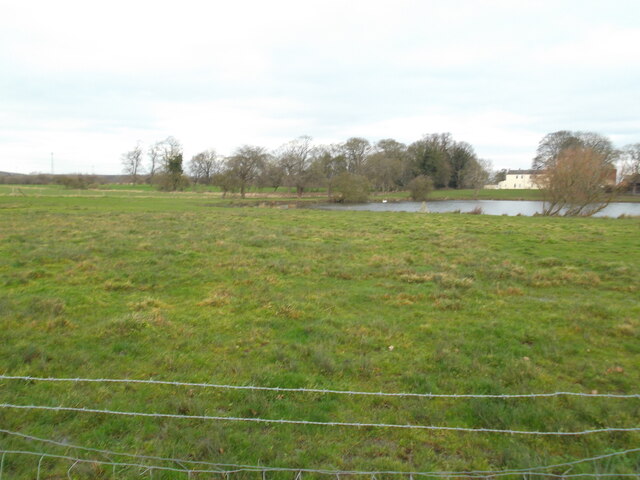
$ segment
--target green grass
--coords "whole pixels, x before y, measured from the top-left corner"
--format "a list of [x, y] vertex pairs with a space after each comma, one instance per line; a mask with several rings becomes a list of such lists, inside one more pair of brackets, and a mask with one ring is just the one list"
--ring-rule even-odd
[[[640, 382], [639, 221], [635, 219], [567, 219], [255, 208], [219, 208], [227, 203], [208, 195], [118, 192], [74, 197], [70, 192], [47, 186], [40, 195], [0, 194], [0, 372], [10, 375], [131, 378], [291, 387], [447, 393], [520, 393], [560, 391], [637, 393]], [[524, 468], [639, 447], [640, 433], [622, 433], [563, 438], [369, 428], [275, 425], [170, 419], [145, 419], [100, 415], [0, 409], [0, 428], [97, 448], [215, 462], [306, 468], [385, 470], [451, 470]], [[451, 399], [425, 400], [132, 385], [64, 384], [0, 381], [1, 403], [74, 406], [117, 410], [339, 422], [385, 423], [560, 431], [639, 426], [640, 401], [568, 398], [511, 400]], [[638, 454], [592, 465], [576, 465], [570, 472], [637, 472]], [[34, 478], [38, 459], [7, 455], [4, 468], [8, 478]], [[41, 445], [0, 434], [0, 447], [66, 454], [70, 449]], [[71, 464], [47, 459], [42, 466], [43, 478], [61, 478]], [[77, 467], [75, 478], [111, 477], [109, 468]], [[129, 470], [117, 478], [138, 477], [140, 472]], [[175, 478], [155, 472], [154, 478]]]
[[[60, 185], [0, 185], [0, 196], [57, 196], [80, 197], [142, 197], [165, 198], [169, 195], [183, 198], [188, 197], [197, 198], [206, 197], [210, 199], [222, 199], [222, 193], [219, 187], [202, 185], [192, 185], [182, 192], [165, 193], [159, 192], [155, 186], [143, 184], [134, 185], [128, 184], [104, 184], [92, 189], [79, 190], [67, 189]], [[228, 193], [224, 199], [226, 203], [245, 204], [253, 204], [264, 201], [273, 202], [287, 202], [291, 201], [309, 203], [326, 202], [326, 189], [321, 188], [313, 189], [307, 192], [300, 198], [296, 197], [295, 189], [291, 187], [281, 187], [277, 189], [266, 187], [248, 189], [246, 200], [241, 199], [239, 193]], [[497, 190], [446, 189], [432, 191], [428, 197], [433, 200], [519, 200], [542, 201], [544, 196], [540, 190]], [[374, 192], [370, 195], [372, 201], [387, 199], [395, 201], [402, 201], [409, 200], [409, 193], [405, 191], [395, 192]], [[615, 198], [615, 202], [640, 202], [640, 195], [622, 194]]]

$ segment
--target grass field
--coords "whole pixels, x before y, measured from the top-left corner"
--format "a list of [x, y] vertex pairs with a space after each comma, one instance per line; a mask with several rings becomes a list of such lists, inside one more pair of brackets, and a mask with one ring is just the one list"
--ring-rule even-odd
[[[0, 374], [25, 376], [152, 379], [223, 384], [367, 391], [476, 394], [507, 394], [555, 392], [640, 393], [640, 281], [639, 219], [567, 219], [407, 213], [334, 212], [299, 209], [225, 207], [218, 198], [201, 195], [115, 190], [93, 196], [47, 187], [38, 196], [7, 193], [12, 186], [0, 186]], [[640, 447], [640, 432], [608, 432], [577, 436], [545, 436], [391, 428], [275, 424], [172, 418], [142, 418], [90, 413], [25, 410], [0, 407], [0, 429], [106, 450], [213, 462], [295, 468], [420, 471], [524, 469]], [[403, 398], [165, 386], [0, 380], [0, 404], [42, 405], [190, 415], [565, 432], [640, 425], [640, 399], [562, 397], [533, 399]], [[569, 473], [637, 473], [640, 469], [639, 453], [573, 466]], [[0, 433], [0, 447], [90, 458], [97, 456]], [[40, 458], [8, 453], [2, 462], [6, 478], [34, 478]], [[64, 478], [72, 462], [49, 458], [40, 463], [41, 478]], [[92, 464], [76, 464], [72, 478], [113, 478], [111, 469]], [[120, 468], [117, 478], [140, 478], [140, 470]], [[152, 478], [187, 478], [155, 471]], [[270, 473], [267, 478], [292, 478], [291, 474]], [[549, 470], [559, 475], [569, 468]], [[254, 472], [242, 478], [261, 478]]]
[[[166, 198], [170, 196], [185, 198], [189, 197], [198, 198], [207, 197], [213, 199], [221, 199], [222, 194], [218, 186], [192, 185], [184, 191], [180, 192], [166, 193], [159, 192], [155, 186], [143, 184], [136, 185], [122, 184], [109, 184], [101, 185], [96, 188], [80, 190], [67, 189], [61, 185], [0, 185], [0, 196], [21, 196], [32, 197], [37, 196], [96, 197], [143, 197]], [[543, 201], [543, 193], [539, 190], [499, 190], [445, 189], [432, 191], [428, 197], [433, 200], [520, 200]], [[250, 188], [246, 199], [241, 201], [239, 193], [228, 193], [226, 200], [230, 201], [248, 203], [267, 200], [274, 201], [288, 201], [292, 199], [307, 203], [326, 202], [326, 189], [316, 189], [305, 193], [303, 197], [298, 198], [293, 188], [283, 187], [275, 188]], [[405, 201], [410, 199], [408, 191], [399, 191], [397, 192], [371, 192], [371, 200], [388, 199], [394, 201]], [[614, 199], [618, 202], [640, 202], [640, 195], [620, 194]]]

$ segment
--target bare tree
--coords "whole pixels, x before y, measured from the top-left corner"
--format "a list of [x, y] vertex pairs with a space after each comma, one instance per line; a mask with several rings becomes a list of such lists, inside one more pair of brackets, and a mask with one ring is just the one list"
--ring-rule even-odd
[[553, 167], [560, 154], [565, 150], [579, 147], [588, 148], [602, 155], [604, 161], [611, 162], [615, 161], [619, 153], [613, 146], [612, 142], [606, 137], [598, 133], [577, 131], [577, 132], [563, 130], [551, 133], [545, 136], [539, 143], [536, 156], [533, 161], [532, 169], [542, 171]]
[[236, 150], [233, 156], [229, 159], [227, 164], [230, 174], [236, 179], [239, 186], [242, 198], [245, 198], [246, 190], [250, 184], [254, 181], [268, 160], [269, 156], [263, 147], [244, 145]]
[[327, 186], [327, 194], [328, 198], [332, 198], [332, 192], [335, 181], [338, 176], [347, 170], [347, 162], [341, 145], [326, 145], [317, 148], [313, 166], [314, 170], [319, 171]]
[[138, 175], [140, 175], [142, 171], [142, 162], [143, 152], [139, 143], [133, 149], [126, 153], [122, 154], [122, 161], [125, 173], [131, 177], [132, 183], [137, 184], [138, 182]]
[[462, 171], [460, 177], [460, 186], [466, 188], [474, 188], [474, 197], [477, 198], [480, 189], [481, 189], [488, 183], [492, 166], [490, 160], [470, 158], [468, 161]]
[[616, 178], [615, 162], [620, 154], [606, 136], [593, 132], [556, 131], [547, 135], [540, 141], [532, 167], [539, 172], [535, 181], [543, 191], [544, 199], [543, 215], [590, 216], [605, 208], [614, 197]]
[[239, 187], [239, 182], [237, 178], [230, 169], [228, 165], [228, 161], [225, 161], [222, 169], [219, 173], [214, 176], [213, 183], [221, 188], [222, 192], [222, 198], [226, 197], [227, 193], [231, 192], [235, 192]]
[[371, 150], [371, 146], [368, 140], [358, 137], [351, 137], [342, 146], [342, 150], [347, 163], [347, 168], [350, 173], [359, 174], [363, 173], [367, 157]]
[[193, 178], [195, 183], [202, 183], [206, 185], [210, 185], [215, 175], [220, 172], [222, 165], [222, 160], [213, 149], [211, 149], [199, 153], [193, 156], [188, 165], [189, 172]]
[[157, 172], [158, 172], [160, 164], [160, 158], [161, 150], [160, 146], [161, 142], [158, 142], [148, 148], [147, 154], [149, 163], [147, 183], [152, 183]]
[[552, 163], [537, 177], [537, 181], [544, 194], [544, 202], [543, 215], [560, 216], [590, 216], [600, 211], [608, 205], [615, 195], [615, 190], [611, 184], [615, 184], [615, 169], [610, 158], [595, 147], [572, 146], [563, 149], [559, 152]]
[[286, 173], [284, 169], [277, 160], [276, 158], [271, 157], [264, 166], [258, 179], [258, 183], [260, 186], [273, 188], [275, 193], [277, 189], [285, 184]]
[[178, 155], [182, 156], [182, 146], [180, 142], [173, 136], [169, 136], [164, 140], [156, 144], [159, 150], [159, 156], [160, 166], [163, 172], [165, 172], [170, 168], [170, 164]]
[[365, 171], [367, 177], [377, 191], [386, 192], [393, 190], [408, 183], [409, 179], [407, 177], [410, 170], [407, 153], [407, 146], [392, 139], [384, 139], [376, 143], [375, 148], [375, 152], [368, 156]]
[[640, 193], [640, 143], [636, 143], [634, 144], [626, 145], [622, 150], [621, 176], [623, 185], [624, 185], [634, 194]]
[[165, 140], [158, 142], [151, 147], [149, 151], [149, 156], [153, 166], [149, 181], [153, 180], [155, 176], [159, 177], [159, 185], [161, 189], [169, 191], [181, 190], [185, 188], [189, 182], [183, 171], [183, 156], [182, 147], [179, 141], [170, 135]]
[[276, 154], [278, 162], [285, 174], [285, 181], [287, 185], [295, 187], [298, 197], [301, 197], [304, 191], [313, 180], [313, 171], [311, 167], [315, 148], [311, 144], [312, 138], [308, 136], [302, 136], [282, 146]]

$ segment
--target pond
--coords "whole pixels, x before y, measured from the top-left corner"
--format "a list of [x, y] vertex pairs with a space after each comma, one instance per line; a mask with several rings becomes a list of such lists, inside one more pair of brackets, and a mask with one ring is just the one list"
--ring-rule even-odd
[[[494, 215], [518, 215], [531, 216], [542, 211], [542, 202], [538, 201], [483, 200], [435, 200], [426, 202], [390, 202], [384, 203], [380, 202], [361, 204], [329, 204], [316, 207], [321, 209], [332, 210], [373, 211], [410, 212], [419, 212], [424, 211], [426, 205], [426, 211], [439, 213], [454, 212], [467, 213], [479, 208], [483, 214]], [[610, 204], [603, 210], [595, 215], [602, 217], [617, 217], [621, 215], [640, 215], [640, 203], [615, 202]]]

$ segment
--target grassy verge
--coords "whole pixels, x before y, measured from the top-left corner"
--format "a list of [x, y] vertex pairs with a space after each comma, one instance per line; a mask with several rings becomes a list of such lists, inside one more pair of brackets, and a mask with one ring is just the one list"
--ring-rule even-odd
[[[0, 195], [0, 372], [9, 375], [130, 378], [377, 391], [452, 393], [518, 393], [559, 391], [636, 393], [640, 384], [640, 312], [637, 267], [640, 263], [637, 219], [567, 219], [241, 208], [219, 208], [206, 196], [158, 194], [151, 198], [124, 193], [92, 197], [57, 196], [54, 192], [47, 196]], [[1, 408], [0, 423], [3, 429], [104, 449], [215, 462], [305, 468], [384, 470], [447, 470], [525, 468], [636, 447], [640, 444], [640, 433], [604, 433], [575, 437], [549, 437], [395, 429], [263, 424], [204, 420], [135, 418], [71, 412], [40, 412]], [[408, 399], [110, 384], [60, 384], [0, 380], [0, 402], [232, 417], [563, 431], [639, 426], [639, 400], [568, 398], [524, 399]], [[4, 466], [9, 478], [33, 478], [39, 460], [9, 455]], [[1, 447], [67, 453], [70, 449], [41, 445], [0, 434]], [[637, 456], [616, 458], [596, 468], [619, 473], [637, 472]], [[64, 473], [70, 463], [48, 460], [42, 464], [43, 479]], [[109, 469], [78, 465], [77, 476], [109, 478]], [[576, 465], [571, 473], [594, 472], [593, 465]]]

